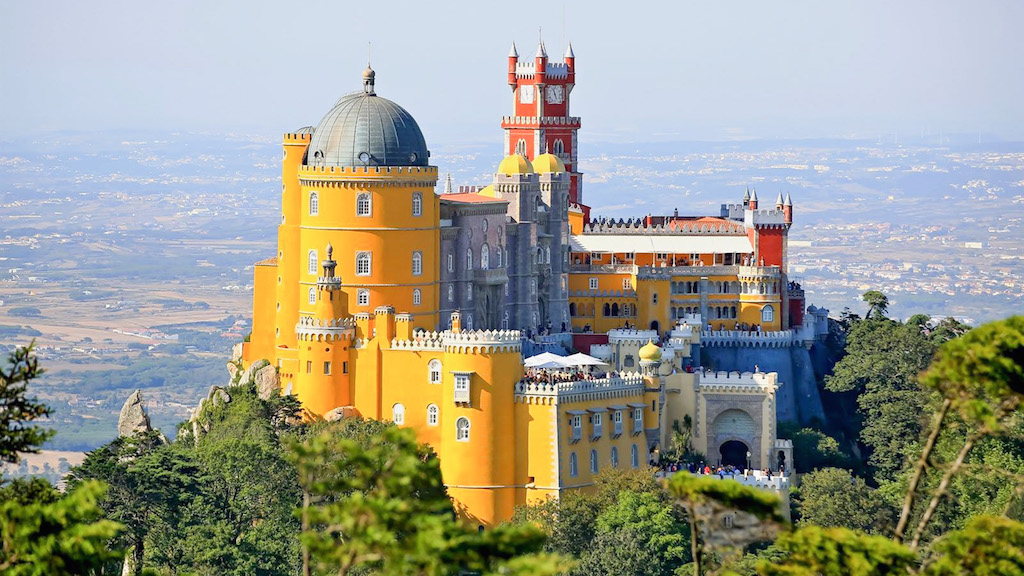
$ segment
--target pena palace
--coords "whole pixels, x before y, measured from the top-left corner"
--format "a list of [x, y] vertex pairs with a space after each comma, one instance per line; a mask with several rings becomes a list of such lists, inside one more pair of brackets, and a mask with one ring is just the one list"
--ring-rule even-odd
[[407, 110], [377, 93], [374, 69], [363, 71], [361, 89], [342, 96], [317, 124], [283, 136], [281, 215], [276, 256], [255, 263], [253, 330], [241, 353], [246, 367], [264, 360], [277, 368], [283, 393], [295, 395], [311, 417], [380, 419], [413, 429], [438, 455], [447, 492], [465, 519], [486, 528], [511, 517], [516, 506], [559, 497], [565, 490], [588, 490], [604, 469], [652, 467], [681, 423], [689, 425], [694, 449], [712, 463], [748, 469], [791, 469], [792, 442], [776, 437], [778, 421], [805, 422], [818, 415], [821, 401], [806, 388], [813, 350], [827, 332], [827, 310], [806, 306], [801, 286], [787, 277], [787, 236], [795, 215], [789, 194], [763, 204], [752, 190], [714, 215], [663, 215], [616, 221], [591, 216], [578, 159], [581, 119], [569, 112], [578, 75], [571, 44], [560, 59], [550, 58], [542, 41], [531, 58], [521, 58], [514, 44], [506, 60], [512, 111], [501, 119], [505, 153], [489, 182], [453, 188], [450, 177], [441, 184], [423, 133]]

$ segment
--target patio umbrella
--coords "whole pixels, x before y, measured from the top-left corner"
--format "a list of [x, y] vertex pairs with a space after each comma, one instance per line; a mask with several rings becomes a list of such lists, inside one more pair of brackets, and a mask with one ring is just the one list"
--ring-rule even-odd
[[549, 369], [570, 367], [571, 365], [566, 362], [566, 358], [549, 352], [545, 352], [526, 359], [523, 365], [528, 368]]
[[572, 366], [604, 366], [608, 365], [606, 362], [586, 354], [582, 353], [577, 353], [563, 359], [566, 361]]

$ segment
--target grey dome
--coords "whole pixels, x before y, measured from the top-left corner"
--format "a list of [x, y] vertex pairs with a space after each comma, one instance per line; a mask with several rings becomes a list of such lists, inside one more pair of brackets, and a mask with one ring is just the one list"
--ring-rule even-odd
[[429, 154], [423, 135], [415, 120], [404, 108], [389, 100], [375, 95], [373, 88], [373, 76], [364, 79], [364, 91], [344, 95], [323, 118], [315, 128], [307, 154], [306, 164], [312, 166], [331, 166], [350, 167], [373, 166], [427, 166]]

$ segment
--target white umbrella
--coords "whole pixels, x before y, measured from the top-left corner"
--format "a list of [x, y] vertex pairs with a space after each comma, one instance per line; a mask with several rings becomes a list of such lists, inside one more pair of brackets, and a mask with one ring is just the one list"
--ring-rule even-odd
[[566, 358], [554, 354], [549, 352], [545, 352], [526, 359], [523, 365], [528, 368], [538, 368], [542, 369], [563, 368], [571, 366], [566, 362]]
[[583, 353], [577, 353], [565, 358], [565, 359], [571, 366], [605, 366], [609, 364], [599, 359]]

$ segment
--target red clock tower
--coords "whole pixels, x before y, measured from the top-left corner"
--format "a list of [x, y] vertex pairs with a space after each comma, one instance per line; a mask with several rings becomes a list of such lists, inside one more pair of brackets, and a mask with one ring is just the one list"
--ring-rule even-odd
[[513, 93], [513, 115], [502, 117], [502, 127], [505, 132], [505, 155], [520, 153], [532, 161], [536, 156], [545, 153], [554, 153], [561, 159], [570, 175], [570, 201], [582, 205], [582, 175], [577, 169], [577, 132], [580, 127], [580, 118], [570, 116], [570, 95], [575, 83], [575, 58], [570, 43], [567, 48], [562, 63], [550, 62], [542, 40], [538, 46], [536, 55], [532, 61], [520, 61], [514, 42], [508, 57], [508, 81]]

